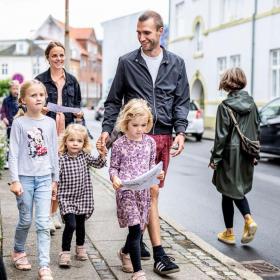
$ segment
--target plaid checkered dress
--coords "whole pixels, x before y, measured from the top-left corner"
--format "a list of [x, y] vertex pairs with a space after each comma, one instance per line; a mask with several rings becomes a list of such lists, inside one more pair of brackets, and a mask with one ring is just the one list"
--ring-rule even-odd
[[106, 159], [102, 159], [101, 157], [95, 158], [91, 155], [83, 152], [80, 152], [76, 157], [72, 157], [66, 153], [61, 156], [59, 160], [60, 172], [60, 177], [58, 191], [58, 201], [61, 215], [63, 216], [68, 213], [72, 213], [78, 215], [85, 214], [87, 220], [92, 214], [94, 209], [94, 205], [92, 189], [92, 185], [89, 168], [91, 166], [97, 168], [102, 168], [106, 163]]

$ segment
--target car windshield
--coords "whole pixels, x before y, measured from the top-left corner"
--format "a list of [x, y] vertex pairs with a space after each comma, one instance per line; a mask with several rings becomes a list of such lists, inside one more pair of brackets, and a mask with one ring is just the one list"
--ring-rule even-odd
[[263, 122], [267, 122], [267, 120], [276, 118], [280, 117], [280, 98], [271, 102], [261, 109], [260, 114], [260, 116]]

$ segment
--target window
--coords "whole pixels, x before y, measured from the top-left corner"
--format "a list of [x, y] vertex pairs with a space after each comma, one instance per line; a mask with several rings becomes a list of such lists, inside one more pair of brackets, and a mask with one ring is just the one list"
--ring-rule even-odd
[[271, 83], [272, 93], [272, 97], [280, 97], [280, 49], [276, 49], [278, 50], [272, 50], [271, 53], [271, 76], [272, 78]]
[[274, 0], [274, 7], [280, 7], [280, 0]]
[[267, 123], [267, 120], [276, 118], [280, 116], [280, 99], [277, 99], [269, 103], [264, 107], [261, 110], [260, 115], [263, 123]]
[[176, 4], [175, 9], [175, 25], [176, 35], [177, 37], [184, 36], [185, 31], [184, 24], [184, 1]]
[[195, 29], [195, 33], [196, 47], [196, 51], [198, 52], [202, 50], [202, 43], [201, 28], [201, 24], [199, 23], [197, 23]]
[[240, 55], [234, 55], [230, 56], [230, 67], [240, 67], [240, 62], [241, 58], [240, 60]]
[[40, 67], [39, 56], [38, 58], [37, 56], [36, 61], [37, 62], [33, 63], [33, 71], [32, 69], [33, 73], [34, 76], [39, 74], [41, 71], [40, 72]]
[[237, 19], [241, 17], [242, 6], [240, 5], [242, 4], [240, 0], [223, 0], [222, 4], [223, 6], [222, 13], [223, 13], [222, 17], [222, 21], [225, 22], [231, 21]]
[[2, 64], [2, 72], [1, 70], [2, 75], [8, 75], [8, 64]]
[[226, 69], [227, 67], [227, 58], [225, 57], [220, 57], [218, 58], [217, 59], [217, 85], [219, 85], [221, 77]]

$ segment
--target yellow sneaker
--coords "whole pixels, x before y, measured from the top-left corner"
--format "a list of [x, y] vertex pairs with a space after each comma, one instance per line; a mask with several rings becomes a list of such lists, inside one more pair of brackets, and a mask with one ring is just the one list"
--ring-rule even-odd
[[225, 231], [218, 233], [218, 240], [222, 242], [230, 245], [234, 245], [235, 243], [235, 235], [233, 234], [227, 234], [226, 229]]
[[251, 220], [245, 222], [243, 234], [241, 241], [241, 243], [246, 244], [250, 242], [254, 239], [256, 231], [257, 231], [257, 224], [255, 223], [253, 219], [249, 219]]

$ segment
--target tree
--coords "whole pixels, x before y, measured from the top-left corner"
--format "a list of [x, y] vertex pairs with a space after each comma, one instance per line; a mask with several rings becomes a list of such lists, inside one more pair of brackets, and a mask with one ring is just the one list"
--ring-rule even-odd
[[11, 80], [9, 79], [5, 79], [7, 80], [0, 80], [0, 97], [4, 96], [8, 94]]

